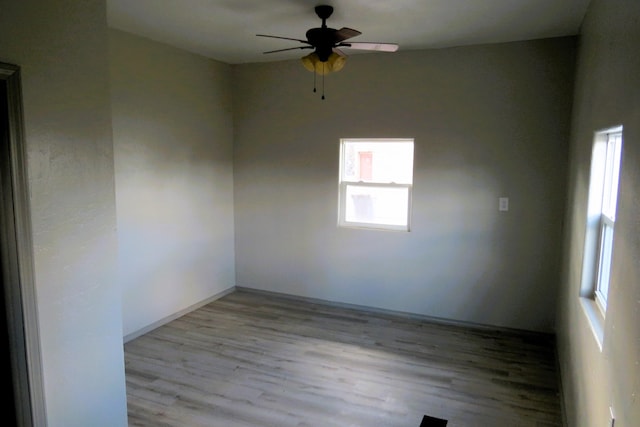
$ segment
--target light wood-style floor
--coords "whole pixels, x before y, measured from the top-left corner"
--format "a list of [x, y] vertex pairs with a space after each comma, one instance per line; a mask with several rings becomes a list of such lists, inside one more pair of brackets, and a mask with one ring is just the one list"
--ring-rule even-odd
[[222, 427], [419, 427], [424, 414], [449, 420], [448, 427], [493, 427], [562, 426], [553, 340], [548, 336], [501, 331], [491, 331], [431, 323], [406, 317], [337, 307], [259, 293], [237, 291], [125, 344], [129, 426]]

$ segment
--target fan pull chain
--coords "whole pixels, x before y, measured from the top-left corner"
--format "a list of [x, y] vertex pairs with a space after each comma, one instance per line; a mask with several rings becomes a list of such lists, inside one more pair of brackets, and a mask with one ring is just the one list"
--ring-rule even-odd
[[325, 77], [325, 72], [324, 68], [325, 66], [325, 62], [322, 63], [323, 68], [322, 81], [322, 95], [321, 99], [324, 100], [325, 98], [325, 88], [324, 90], [325, 84], [324, 85]]
[[315, 70], [313, 73], [314, 77], [314, 83], [313, 92], [316, 93], [316, 73]]
[[[325, 93], [324, 86], [325, 88], [324, 80], [325, 76], [324, 69], [325, 65], [323, 62], [322, 67], [323, 65], [322, 78], [322, 95], [321, 99], [324, 100], [325, 98]], [[314, 78], [314, 83], [313, 92], [316, 93], [317, 91], [317, 72], [315, 71], [313, 72]]]

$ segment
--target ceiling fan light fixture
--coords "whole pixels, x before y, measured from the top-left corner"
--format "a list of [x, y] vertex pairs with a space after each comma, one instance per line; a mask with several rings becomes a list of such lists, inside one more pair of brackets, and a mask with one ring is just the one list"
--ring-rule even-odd
[[326, 62], [321, 61], [317, 53], [314, 52], [301, 58], [303, 65], [309, 72], [314, 72], [319, 75], [324, 75], [333, 72], [340, 71], [344, 66], [346, 62], [346, 57], [333, 52], [329, 56]]
[[302, 65], [309, 71], [314, 73], [314, 94], [316, 90], [317, 75], [322, 76], [322, 99], [325, 99], [324, 92], [324, 75], [341, 70], [346, 62], [346, 57], [341, 49], [345, 48], [361, 50], [394, 52], [398, 49], [398, 45], [393, 43], [380, 43], [364, 42], [352, 43], [349, 39], [361, 35], [360, 31], [346, 27], [335, 29], [327, 26], [326, 21], [331, 15], [334, 7], [327, 5], [315, 6], [316, 15], [322, 20], [321, 27], [311, 28], [305, 33], [307, 39], [301, 39], [275, 35], [259, 34], [256, 36], [300, 42], [302, 46], [266, 51], [264, 54], [302, 49], [314, 49], [312, 53], [301, 58]]

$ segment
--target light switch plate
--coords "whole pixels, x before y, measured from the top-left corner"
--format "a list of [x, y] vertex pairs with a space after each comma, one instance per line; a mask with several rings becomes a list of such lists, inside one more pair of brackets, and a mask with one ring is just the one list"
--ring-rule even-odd
[[508, 211], [509, 209], [509, 198], [507, 197], [500, 197], [499, 200], [499, 211]]

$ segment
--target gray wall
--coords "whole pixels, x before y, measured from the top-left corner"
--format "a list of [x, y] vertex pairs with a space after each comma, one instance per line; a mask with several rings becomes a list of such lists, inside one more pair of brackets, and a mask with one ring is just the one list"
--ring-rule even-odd
[[233, 133], [230, 66], [119, 31], [110, 30], [110, 61], [119, 253], [119, 281], [123, 289], [124, 335], [131, 334], [184, 310], [235, 285], [232, 154]]
[[[560, 362], [569, 426], [596, 427], [608, 425], [608, 407], [613, 405], [617, 427], [637, 426], [640, 418], [640, 253], [640, 135], [640, 4], [637, 0], [592, 0], [581, 33], [572, 128], [567, 221], [562, 280], [558, 318], [558, 335]], [[587, 202], [593, 132], [619, 124], [623, 124], [623, 154], [612, 265], [612, 273], [602, 352], [597, 344], [579, 298], [586, 223]]]
[[117, 246], [113, 159], [108, 84], [106, 7], [104, 0], [0, 1], [0, 60], [22, 66], [25, 128], [34, 247], [34, 263], [48, 427], [126, 426], [126, 400], [122, 345], [121, 290], [115, 279]]
[[[234, 170], [237, 286], [414, 313], [461, 321], [550, 332], [554, 323], [565, 190], [568, 139], [574, 65], [575, 39], [564, 38], [538, 41], [437, 50], [351, 56], [342, 72], [325, 77], [326, 101], [312, 93], [313, 77], [296, 61], [234, 66]], [[385, 232], [337, 228], [338, 150], [340, 137], [415, 137], [414, 197], [411, 232]], [[498, 212], [499, 196], [510, 197], [510, 212]]]

